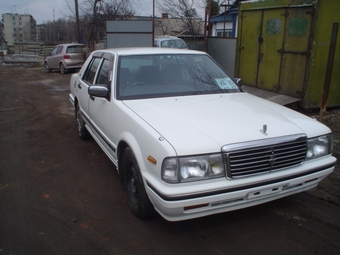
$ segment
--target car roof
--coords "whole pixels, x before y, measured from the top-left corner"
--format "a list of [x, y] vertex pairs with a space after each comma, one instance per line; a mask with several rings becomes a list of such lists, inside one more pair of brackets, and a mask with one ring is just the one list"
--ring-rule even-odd
[[56, 46], [78, 46], [76, 45], [82, 46], [86, 46], [84, 44], [76, 43], [70, 43], [68, 44], [59, 44]]
[[133, 48], [113, 48], [100, 50], [94, 51], [97, 52], [107, 52], [119, 55], [138, 55], [157, 54], [192, 54], [203, 55], [207, 55], [205, 52], [192, 50], [184, 49], [171, 48], [151, 47], [135, 47]]
[[160, 37], [156, 37], [155, 40], [181, 40], [183, 39], [173, 36], [158, 36]]

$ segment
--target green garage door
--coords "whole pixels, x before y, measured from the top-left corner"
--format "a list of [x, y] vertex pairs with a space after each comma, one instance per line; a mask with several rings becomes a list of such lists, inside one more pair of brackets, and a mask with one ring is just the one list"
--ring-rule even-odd
[[284, 8], [249, 11], [242, 11], [240, 18], [239, 57], [237, 69], [237, 76], [241, 77], [244, 83], [256, 87], [296, 97], [303, 97], [302, 93], [305, 83], [305, 79], [307, 63], [310, 53], [310, 42], [313, 7], [298, 7], [294, 8]]

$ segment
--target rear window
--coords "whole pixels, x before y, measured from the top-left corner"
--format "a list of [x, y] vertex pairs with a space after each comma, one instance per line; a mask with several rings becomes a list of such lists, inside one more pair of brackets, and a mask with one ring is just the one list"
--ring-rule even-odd
[[86, 53], [88, 52], [88, 48], [85, 46], [79, 45], [75, 45], [73, 46], [68, 46], [66, 52], [67, 53]]

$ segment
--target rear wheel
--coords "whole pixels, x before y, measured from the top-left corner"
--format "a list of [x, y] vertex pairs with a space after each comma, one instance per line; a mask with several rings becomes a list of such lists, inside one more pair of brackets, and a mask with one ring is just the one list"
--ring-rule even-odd
[[136, 160], [132, 151], [129, 147], [124, 150], [122, 167], [123, 167], [124, 178], [124, 182], [127, 193], [128, 202], [130, 210], [138, 217], [142, 219], [147, 219], [154, 215], [154, 208], [148, 197], [146, 192], [141, 174]]
[[81, 139], [86, 140], [90, 137], [90, 135], [87, 129], [86, 129], [84, 121], [82, 116], [81, 111], [78, 104], [77, 104], [75, 109], [76, 121], [77, 119], [78, 134]]
[[66, 70], [65, 67], [63, 63], [60, 63], [59, 67], [60, 69], [61, 74], [65, 74], [67, 72], [67, 68]]

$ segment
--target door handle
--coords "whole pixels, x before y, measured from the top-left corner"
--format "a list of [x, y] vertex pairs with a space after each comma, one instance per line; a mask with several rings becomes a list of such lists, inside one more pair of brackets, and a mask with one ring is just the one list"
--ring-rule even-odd
[[81, 85], [81, 84], [79, 84], [77, 85], [80, 90], [82, 86]]

